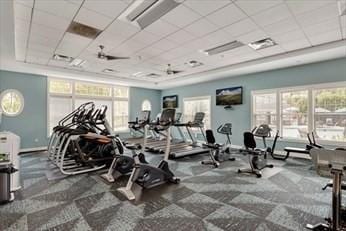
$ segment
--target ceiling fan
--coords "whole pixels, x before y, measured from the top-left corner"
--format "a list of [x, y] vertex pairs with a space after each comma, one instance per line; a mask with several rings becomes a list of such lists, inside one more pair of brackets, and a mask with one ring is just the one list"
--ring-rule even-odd
[[177, 74], [182, 72], [184, 71], [177, 70], [173, 70], [171, 66], [171, 64], [167, 64], [168, 68], [167, 66], [166, 73], [168, 75], [172, 75]]
[[131, 57], [123, 57], [108, 55], [103, 51], [104, 47], [103, 45], [99, 45], [100, 50], [97, 55], [97, 56], [99, 59], [112, 60], [124, 59], [128, 59]]

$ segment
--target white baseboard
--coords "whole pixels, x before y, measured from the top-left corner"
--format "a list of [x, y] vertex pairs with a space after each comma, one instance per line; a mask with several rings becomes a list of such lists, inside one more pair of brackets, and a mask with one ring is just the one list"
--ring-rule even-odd
[[30, 148], [20, 149], [20, 153], [35, 152], [41, 151], [45, 151], [47, 150], [47, 146], [44, 146], [40, 147]]

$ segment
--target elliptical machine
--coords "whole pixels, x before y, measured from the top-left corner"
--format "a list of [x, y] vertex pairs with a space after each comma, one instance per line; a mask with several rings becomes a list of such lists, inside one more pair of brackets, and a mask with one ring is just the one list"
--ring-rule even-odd
[[[251, 168], [247, 169], [238, 169], [238, 173], [247, 173], [256, 175], [259, 179], [262, 175], [261, 171], [265, 168], [271, 168], [275, 167], [271, 164], [267, 164], [267, 160], [268, 154], [273, 150], [273, 146], [275, 149], [275, 143], [274, 143], [272, 148], [267, 147], [265, 142], [265, 138], [270, 136], [270, 132], [271, 130], [269, 126], [265, 124], [263, 124], [259, 126], [254, 128], [251, 132], [244, 132], [244, 143], [245, 149], [241, 149], [240, 152], [243, 153], [247, 154], [249, 157], [249, 163]], [[261, 149], [257, 148], [256, 142], [255, 140], [255, 136], [264, 138], [263, 139], [265, 148]]]
[[[166, 139], [166, 148], [164, 158], [158, 165], [159, 166], [154, 166], [149, 164], [141, 163], [137, 154], [134, 154], [135, 165], [133, 169], [130, 177], [126, 186], [118, 189], [118, 191], [124, 195], [128, 200], [132, 200], [136, 199], [135, 193], [132, 190], [133, 184], [135, 183], [143, 188], [150, 188], [166, 183], [171, 183], [178, 184], [180, 181], [180, 179], [176, 178], [169, 168], [168, 161], [170, 150], [170, 139]], [[171, 126], [175, 116], [175, 109], [165, 109], [162, 113], [157, 125], [153, 125], [157, 131], [166, 131], [166, 136], [170, 138]], [[149, 125], [145, 126], [144, 142], [144, 146], [146, 145], [147, 135]], [[132, 149], [136, 149], [135, 147]]]

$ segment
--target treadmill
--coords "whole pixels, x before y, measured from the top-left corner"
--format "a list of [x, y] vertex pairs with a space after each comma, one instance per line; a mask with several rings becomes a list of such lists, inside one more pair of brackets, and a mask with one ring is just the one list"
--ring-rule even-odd
[[172, 145], [171, 148], [170, 157], [171, 159], [175, 159], [193, 155], [207, 153], [209, 150], [205, 148], [200, 144], [197, 141], [192, 134], [192, 133], [191, 129], [196, 128], [198, 128], [203, 136], [204, 140], [206, 140], [206, 138], [203, 130], [204, 126], [203, 119], [204, 121], [205, 113], [203, 112], [197, 112], [195, 115], [194, 120], [186, 123], [175, 123], [174, 126], [180, 128], [184, 126], [191, 140], [191, 142], [185, 141], [184, 143], [180, 143], [176, 145]]
[[[166, 139], [167, 139], [166, 135], [158, 131], [155, 131], [155, 129], [151, 129], [154, 127], [152, 126], [153, 127], [148, 129], [157, 134], [159, 137], [163, 137], [164, 138], [155, 140], [149, 141], [147, 141], [147, 146], [146, 144], [145, 150], [150, 152], [157, 153], [164, 153], [166, 146]], [[172, 145], [183, 142], [185, 141], [179, 139], [175, 139], [171, 136], [170, 135], [171, 143]], [[182, 113], [178, 112], [175, 115], [175, 119], [174, 123], [179, 123], [180, 120], [182, 116]], [[181, 137], [183, 137], [183, 134], [181, 130], [178, 130], [180, 134]]]

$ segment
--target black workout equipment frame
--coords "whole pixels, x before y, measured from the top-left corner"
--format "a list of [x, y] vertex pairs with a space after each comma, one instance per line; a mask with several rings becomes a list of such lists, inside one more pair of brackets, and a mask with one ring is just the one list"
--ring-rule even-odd
[[262, 175], [261, 171], [265, 168], [271, 168], [275, 167], [271, 164], [267, 164], [267, 158], [269, 149], [267, 148], [261, 149], [257, 148], [256, 142], [255, 140], [255, 136], [262, 137], [268, 137], [268, 133], [270, 133], [270, 129], [268, 125], [264, 124], [254, 128], [251, 132], [245, 132], [244, 135], [244, 143], [245, 149], [241, 149], [240, 152], [243, 153], [247, 154], [249, 156], [249, 160], [250, 168], [248, 169], [238, 169], [238, 173], [247, 173], [256, 175], [259, 179]]

